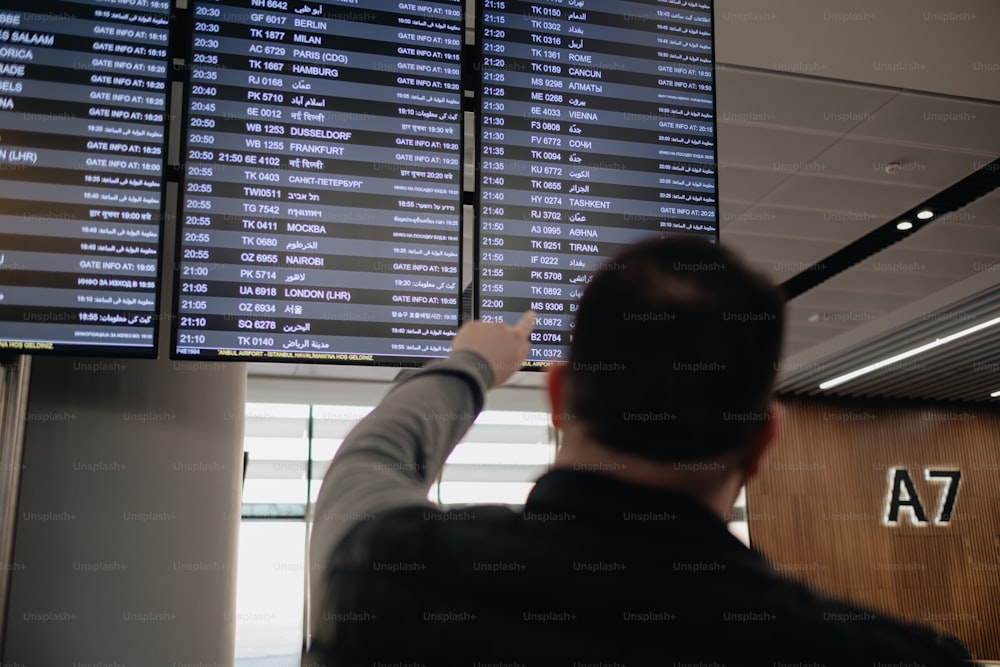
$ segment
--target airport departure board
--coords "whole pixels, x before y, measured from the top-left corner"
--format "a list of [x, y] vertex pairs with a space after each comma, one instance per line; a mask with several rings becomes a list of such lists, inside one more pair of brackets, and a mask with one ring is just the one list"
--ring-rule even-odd
[[463, 6], [458, 0], [433, 2], [306, 0], [195, 0], [191, 6], [193, 22], [177, 284], [174, 357], [185, 358], [404, 364], [447, 355], [458, 323], [459, 298], [462, 130], [461, 55], [464, 41]]
[[155, 356], [156, 347], [166, 113], [169, 4], [167, 0], [79, 0], [75, 1], [15, 0], [0, 7], [0, 349], [24, 354], [46, 351], [147, 356]]
[[483, 0], [478, 24], [481, 62], [480, 108], [478, 129], [479, 187], [477, 263], [479, 317], [486, 321], [514, 322], [529, 307], [538, 313], [527, 368], [563, 361], [571, 338], [575, 305], [592, 274], [628, 244], [654, 236], [697, 235], [714, 242], [718, 240], [712, 14], [711, 3], [680, 0], [633, 2], [614, 0]]

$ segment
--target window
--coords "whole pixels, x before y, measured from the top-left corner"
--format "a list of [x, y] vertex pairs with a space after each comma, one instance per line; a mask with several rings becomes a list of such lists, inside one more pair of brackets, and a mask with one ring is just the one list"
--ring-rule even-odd
[[554, 435], [550, 426], [549, 415], [545, 412], [486, 410], [480, 414], [462, 442], [453, 451], [446, 462], [439, 481], [430, 489], [429, 498], [445, 506], [491, 503], [523, 505], [534, 484], [534, 480], [546, 471], [553, 461], [555, 453]]
[[304, 517], [306, 504], [306, 474], [309, 446], [309, 422], [310, 406], [297, 404], [263, 403], [248, 403], [246, 407], [245, 430], [245, 452], [249, 454], [243, 491], [243, 517]]
[[236, 667], [298, 667], [303, 638], [305, 539], [306, 523], [301, 520], [262, 520], [246, 519], [241, 522], [238, 555], [235, 653]]

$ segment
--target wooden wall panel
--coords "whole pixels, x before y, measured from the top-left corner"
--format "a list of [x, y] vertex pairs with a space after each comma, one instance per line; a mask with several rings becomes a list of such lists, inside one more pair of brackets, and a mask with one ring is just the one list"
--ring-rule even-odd
[[[845, 597], [878, 610], [932, 626], [959, 637], [977, 659], [1000, 660], [1000, 413], [992, 406], [961, 407], [864, 401], [856, 402], [785, 399], [777, 407], [779, 435], [762, 462], [761, 474], [749, 483], [746, 494], [750, 542], [782, 572], [836, 596]], [[891, 468], [906, 468], [929, 521], [923, 525], [912, 525], [909, 510], [902, 510], [898, 524], [884, 524]], [[946, 484], [924, 480], [924, 469], [958, 469], [962, 474], [950, 522], [934, 524]]]

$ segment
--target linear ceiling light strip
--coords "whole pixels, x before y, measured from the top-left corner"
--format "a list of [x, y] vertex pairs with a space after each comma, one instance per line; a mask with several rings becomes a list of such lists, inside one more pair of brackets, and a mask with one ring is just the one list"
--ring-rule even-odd
[[1000, 324], [1000, 316], [987, 321], [900, 353], [820, 383], [819, 388], [824, 390], [832, 388], [859, 377], [940, 346], [972, 334], [986, 328]]

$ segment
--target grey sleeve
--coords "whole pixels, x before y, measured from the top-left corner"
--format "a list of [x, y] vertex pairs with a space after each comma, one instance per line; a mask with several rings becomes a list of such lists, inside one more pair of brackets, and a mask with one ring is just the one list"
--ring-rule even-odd
[[314, 593], [331, 554], [346, 534], [358, 523], [387, 510], [404, 506], [433, 506], [426, 499], [429, 488], [439, 474], [448, 455], [468, 430], [484, 403], [485, 395], [493, 380], [492, 370], [480, 355], [467, 351], [458, 351], [445, 360], [430, 363], [392, 389], [374, 410], [349, 433], [336, 454], [325, 477], [315, 506], [309, 560]]

